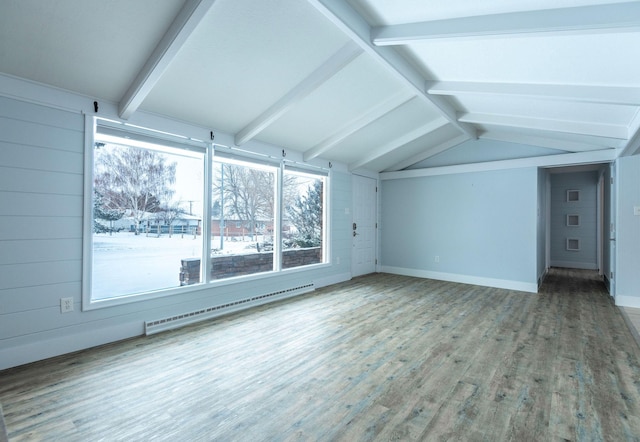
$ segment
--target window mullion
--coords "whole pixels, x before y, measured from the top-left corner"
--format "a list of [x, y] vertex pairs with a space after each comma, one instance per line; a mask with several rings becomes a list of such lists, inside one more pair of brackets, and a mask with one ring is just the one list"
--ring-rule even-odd
[[211, 274], [209, 270], [211, 267], [211, 242], [212, 238], [211, 225], [212, 221], [211, 217], [212, 191], [212, 178], [213, 144], [209, 142], [205, 153], [204, 170], [204, 184], [203, 205], [202, 226], [203, 246], [200, 272], [201, 272], [200, 280], [206, 283], [210, 282]]
[[278, 271], [282, 270], [282, 227], [283, 185], [284, 165], [283, 162], [277, 170], [275, 183], [274, 220], [274, 271]]

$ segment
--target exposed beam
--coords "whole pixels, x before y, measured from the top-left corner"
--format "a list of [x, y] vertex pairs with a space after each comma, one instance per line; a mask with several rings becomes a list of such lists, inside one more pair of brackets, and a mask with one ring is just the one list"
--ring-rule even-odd
[[591, 122], [563, 121], [552, 119], [534, 118], [530, 117], [507, 115], [476, 113], [465, 113], [460, 115], [460, 121], [471, 123], [532, 129], [573, 134], [589, 135], [591, 136], [622, 140], [628, 139], [628, 130], [627, 126], [606, 124]]
[[366, 156], [348, 165], [350, 171], [360, 168], [373, 161], [380, 158], [409, 143], [415, 141], [415, 140], [449, 124], [448, 120], [442, 117], [425, 124], [409, 132], [390, 142], [375, 149]]
[[636, 106], [640, 105], [640, 87], [598, 86], [570, 85], [507, 83], [490, 83], [449, 81], [437, 82], [427, 81], [426, 86], [428, 93], [438, 95], [497, 95], [578, 102]]
[[456, 18], [378, 27], [372, 29], [371, 38], [374, 44], [379, 46], [408, 44], [429, 39], [531, 34], [568, 33], [620, 32], [637, 31], [640, 27], [640, 2], [625, 2], [624, 3], [606, 4], [497, 14]]
[[640, 153], [640, 132], [637, 132], [625, 149], [621, 156], [635, 155]]
[[564, 140], [555, 138], [555, 139], [511, 132], [488, 131], [480, 134], [479, 138], [518, 144], [541, 147], [563, 151], [576, 152], [584, 152], [598, 150], [602, 150], [603, 146]]
[[598, 151], [573, 153], [543, 156], [530, 158], [524, 158], [457, 165], [396, 171], [392, 172], [382, 172], [379, 176], [381, 180], [402, 179], [475, 172], [537, 167], [552, 167], [577, 165], [608, 162], [614, 161], [617, 157], [619, 153], [619, 149], [607, 149]]
[[491, 132], [510, 132], [516, 134], [554, 139], [587, 145], [599, 146], [601, 149], [622, 148], [626, 145], [627, 141], [618, 139], [601, 137], [589, 135], [557, 132], [541, 129], [531, 129], [519, 127], [515, 127], [501, 126], [485, 124], [481, 130]]
[[418, 163], [463, 143], [469, 140], [468, 136], [461, 135], [428, 149], [400, 162], [385, 170], [385, 172], [398, 171]]
[[136, 111], [161, 77], [191, 34], [212, 6], [216, 0], [187, 0], [146, 62], [120, 101], [118, 111], [120, 118], [127, 119]]
[[478, 138], [474, 126], [457, 120], [456, 111], [452, 105], [444, 98], [426, 93], [425, 80], [419, 71], [402, 56], [392, 48], [376, 47], [370, 39], [371, 28], [367, 22], [346, 2], [342, 0], [308, 0], [308, 2], [324, 15], [382, 66], [403, 83], [414, 91], [419, 97], [432, 105], [454, 126], [471, 138]]
[[309, 161], [327, 152], [336, 145], [351, 135], [411, 100], [416, 96], [410, 96], [405, 92], [399, 92], [384, 101], [379, 103], [364, 114], [348, 123], [341, 129], [303, 154], [304, 161]]
[[362, 53], [362, 51], [353, 41], [346, 44], [318, 68], [288, 92], [275, 103], [254, 120], [236, 134], [235, 139], [235, 144], [239, 146], [245, 143], [256, 136], [268, 127], [298, 103], [341, 70]]
[[632, 155], [640, 153], [640, 111], [636, 113], [636, 114], [629, 127], [630, 138], [624, 147], [623, 151], [621, 156], [625, 156]]

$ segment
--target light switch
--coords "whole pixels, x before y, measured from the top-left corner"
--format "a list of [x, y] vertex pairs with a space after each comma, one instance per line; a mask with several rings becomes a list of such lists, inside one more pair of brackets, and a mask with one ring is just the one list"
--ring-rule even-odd
[[636, 216], [640, 216], [640, 206], [634, 206], [634, 215]]

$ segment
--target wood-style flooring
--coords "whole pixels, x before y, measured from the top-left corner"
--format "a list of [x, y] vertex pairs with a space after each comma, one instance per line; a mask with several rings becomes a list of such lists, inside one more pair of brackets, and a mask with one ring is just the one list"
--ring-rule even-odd
[[121, 441], [165, 440], [170, 441], [408, 440], [521, 441], [640, 441], [640, 351], [618, 309], [613, 305], [596, 273], [552, 268], [539, 295], [534, 294], [384, 274], [366, 276], [289, 300], [149, 337], [141, 337], [0, 372], [0, 397], [10, 440]]
[[640, 347], [640, 308], [623, 307], [621, 312], [626, 322], [638, 344]]

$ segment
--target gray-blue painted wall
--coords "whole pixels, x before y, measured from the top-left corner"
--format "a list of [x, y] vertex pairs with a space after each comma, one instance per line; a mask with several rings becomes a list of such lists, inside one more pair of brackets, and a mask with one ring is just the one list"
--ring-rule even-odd
[[549, 174], [547, 169], [541, 168], [538, 171], [538, 184], [537, 191], [538, 195], [537, 218], [537, 268], [538, 286], [542, 281], [546, 273], [548, 264], [546, 251], [547, 245], [548, 206], [548, 196]]
[[616, 282], [616, 304], [640, 308], [640, 216], [634, 214], [634, 207], [640, 207], [640, 155], [629, 157], [623, 157], [618, 160], [618, 195], [616, 211], [617, 217], [616, 246], [617, 253], [615, 278]]
[[528, 168], [387, 180], [382, 182], [382, 214], [381, 253], [383, 270], [400, 273], [488, 285], [501, 286], [537, 291], [537, 242], [538, 172], [536, 168]]

